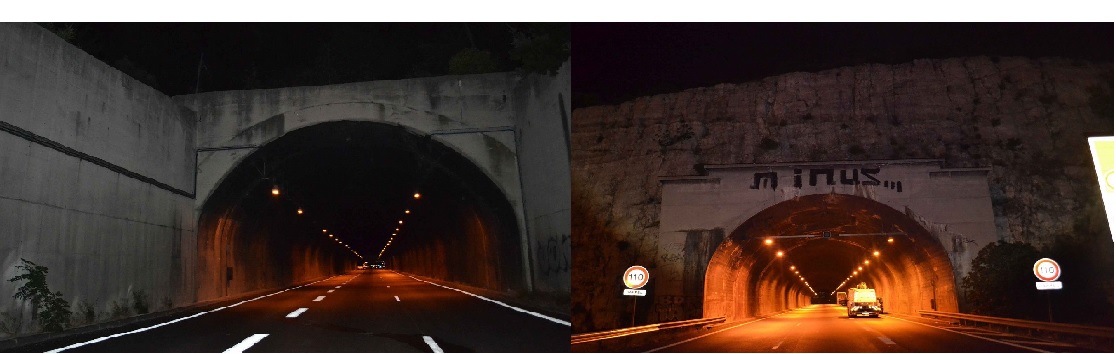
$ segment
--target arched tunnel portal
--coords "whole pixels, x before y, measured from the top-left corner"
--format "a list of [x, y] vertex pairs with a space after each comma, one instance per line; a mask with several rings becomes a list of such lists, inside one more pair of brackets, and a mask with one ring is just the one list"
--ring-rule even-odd
[[523, 290], [526, 283], [516, 216], [506, 196], [473, 162], [429, 135], [420, 135], [398, 125], [364, 121], [332, 121], [293, 130], [257, 148], [226, 175], [199, 211], [197, 300], [204, 301], [307, 281], [348, 270], [363, 262], [383, 261], [392, 269], [498, 291]]
[[[713, 254], [706, 271], [703, 307], [704, 317], [726, 317], [731, 320], [771, 314], [817, 302], [834, 302], [832, 294], [864, 282], [882, 298], [886, 312], [913, 313], [925, 309], [957, 312], [957, 295], [952, 266], [943, 245], [914, 220], [889, 206], [863, 197], [835, 193], [806, 195], [772, 205], [751, 217], [729, 234]], [[875, 234], [897, 233], [893, 235], [839, 236], [847, 234]], [[817, 235], [812, 237], [780, 237], [778, 236]], [[827, 231], [832, 237], [820, 237]]]

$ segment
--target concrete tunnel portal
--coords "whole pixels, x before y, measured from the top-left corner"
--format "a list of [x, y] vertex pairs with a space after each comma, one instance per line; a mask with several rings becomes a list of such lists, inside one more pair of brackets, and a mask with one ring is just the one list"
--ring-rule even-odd
[[215, 299], [298, 283], [339, 273], [366, 261], [384, 260], [388, 266], [401, 271], [498, 291], [521, 291], [526, 289], [521, 240], [514, 210], [503, 192], [472, 161], [428, 135], [420, 135], [398, 125], [364, 121], [334, 121], [307, 126], [287, 133], [251, 151], [222, 180], [200, 209], [198, 227], [197, 300]]
[[[773, 205], [754, 215], [726, 236], [709, 261], [705, 276], [703, 307], [704, 317], [727, 317], [729, 321], [775, 313], [807, 305], [813, 302], [833, 302], [831, 293], [842, 291], [861, 282], [877, 290], [886, 312], [911, 314], [921, 310], [957, 311], [958, 307], [953, 268], [948, 255], [934, 236], [913, 219], [885, 204], [859, 196], [832, 193], [799, 196]], [[883, 235], [781, 238], [772, 236], [822, 235], [827, 230], [831, 235], [854, 234], [899, 233], [895, 235]]]

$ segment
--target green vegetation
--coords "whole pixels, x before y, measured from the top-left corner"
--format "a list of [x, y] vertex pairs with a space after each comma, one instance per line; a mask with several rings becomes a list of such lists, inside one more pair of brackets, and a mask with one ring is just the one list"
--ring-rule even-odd
[[[962, 291], [970, 312], [975, 314], [1002, 317], [1036, 319], [1044, 312], [1037, 311], [1040, 298], [1034, 286], [1035, 278], [1029, 270], [1039, 258], [1039, 251], [1029, 244], [1018, 242], [1009, 243], [1004, 241], [998, 241], [983, 248], [973, 260], [970, 272], [962, 279]], [[1040, 309], [1045, 310], [1044, 306]]]
[[453, 55], [449, 61], [449, 73], [454, 75], [473, 74], [480, 74], [500, 71], [490, 52], [480, 50], [473, 48], [466, 48]]
[[71, 312], [69, 303], [64, 300], [61, 292], [51, 292], [46, 282], [47, 267], [38, 265], [21, 257], [22, 264], [15, 266], [24, 272], [8, 280], [10, 282], [27, 281], [19, 287], [13, 297], [19, 300], [30, 301], [38, 316], [40, 323], [45, 331], [55, 332], [63, 330], [70, 322]]

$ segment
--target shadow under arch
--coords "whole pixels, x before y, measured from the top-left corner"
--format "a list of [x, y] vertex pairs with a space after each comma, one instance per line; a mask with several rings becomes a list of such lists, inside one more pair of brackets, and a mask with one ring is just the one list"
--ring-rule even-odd
[[[766, 315], [829, 298], [830, 293], [840, 291], [864, 281], [877, 290], [888, 312], [915, 313], [919, 310], [957, 311], [957, 294], [952, 263], [941, 243], [915, 220], [887, 205], [867, 198], [841, 194], [818, 194], [802, 196], [775, 204], [757, 213], [732, 231], [712, 255], [705, 275], [703, 317], [726, 317], [733, 320]], [[773, 238], [770, 244], [764, 241], [770, 236], [801, 235], [821, 235], [824, 230], [839, 234], [860, 234], [898, 232], [905, 235], [889, 236], [859, 236], [824, 238]]]
[[[520, 291], [526, 289], [517, 219], [511, 203], [498, 186], [467, 157], [428, 135], [419, 135], [403, 126], [379, 122], [342, 120], [319, 123], [286, 132], [247, 155], [223, 177], [199, 210], [197, 253], [197, 302], [282, 286], [340, 273], [364, 261], [375, 262], [389, 240], [393, 240], [381, 258], [391, 267], [402, 271], [499, 291]], [[269, 193], [274, 186], [281, 190], [278, 196]]]

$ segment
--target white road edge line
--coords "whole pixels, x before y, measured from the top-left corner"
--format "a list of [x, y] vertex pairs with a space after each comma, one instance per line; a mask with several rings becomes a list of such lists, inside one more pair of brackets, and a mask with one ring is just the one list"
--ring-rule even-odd
[[1019, 348], [1030, 350], [1037, 352], [1044, 353], [1051, 353], [1041, 349], [1029, 347], [1008, 342], [993, 339], [974, 335], [957, 331], [955, 331], [939, 327], [929, 325], [893, 316], [885, 316], [887, 317], [896, 319], [929, 327], [941, 330], [955, 333], [986, 340]]
[[[119, 333], [112, 335], [101, 337], [84, 342], [71, 344], [63, 347], [57, 348], [57, 350], [46, 352], [49, 353], [58, 353], [64, 351], [73, 350], [73, 348], [106, 341], [113, 338], [126, 336], [130, 334], [143, 332], [149, 329], [156, 328], [178, 322], [181, 320], [193, 318], [206, 314], [218, 312], [223, 309], [236, 306], [245, 303], [251, 302], [251, 300], [243, 300], [243, 302], [227, 306], [223, 306], [190, 316], [170, 320], [167, 322], [148, 327], [144, 327], [131, 332]], [[337, 276], [334, 276], [316, 281], [296, 287], [295, 289], [309, 285], [332, 279]]]
[[667, 345], [657, 348], [646, 351], [646, 353], [654, 352], [682, 344], [705, 337], [732, 329], [749, 324], [756, 322], [761, 321], [765, 319], [782, 315], [783, 314], [779, 314], [773, 316], [761, 318], [735, 325], [713, 332], [700, 336], [688, 339], [675, 343]]
[[243, 353], [243, 352], [259, 342], [264, 338], [268, 336], [268, 334], [253, 334], [253, 335], [245, 339], [236, 345], [224, 351], [223, 353]]
[[428, 336], [423, 336], [423, 338], [424, 342], [430, 346], [431, 350], [435, 353], [443, 353], [443, 351], [433, 339], [432, 337]]
[[287, 318], [293, 318], [297, 317], [308, 310], [308, 308], [300, 308], [286, 315]]
[[422, 282], [448, 289], [460, 292], [467, 295], [475, 297], [479, 299], [487, 301], [521, 312], [567, 326], [571, 326], [570, 322], [548, 316], [535, 312], [509, 305], [503, 302], [486, 298], [486, 297], [474, 294], [458, 289], [419, 279], [409, 275], [405, 275], [411, 278]]
[[324, 296], [317, 296], [313, 301], [317, 302], [321, 301], [326, 297]]
[[400, 296], [394, 296], [394, 297], [397, 302], [401, 301], [399, 297]]

